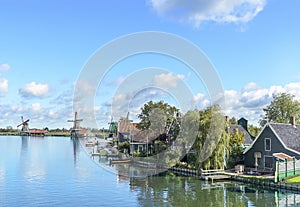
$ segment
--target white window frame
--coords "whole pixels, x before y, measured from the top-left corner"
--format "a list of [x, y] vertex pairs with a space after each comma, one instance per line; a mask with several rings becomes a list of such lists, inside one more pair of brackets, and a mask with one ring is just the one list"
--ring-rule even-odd
[[[265, 151], [271, 151], [272, 147], [272, 145], [271, 138], [265, 138], [264, 143], [264, 145]], [[270, 142], [270, 149], [268, 150], [266, 148], [267, 144], [266, 143], [268, 139]]]

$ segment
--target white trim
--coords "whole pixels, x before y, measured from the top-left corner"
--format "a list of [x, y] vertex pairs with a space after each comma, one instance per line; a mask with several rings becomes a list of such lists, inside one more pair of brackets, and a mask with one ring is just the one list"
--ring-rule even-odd
[[260, 136], [267, 126], [268, 125], [270, 125], [268, 123], [266, 124], [265, 125], [258, 135], [248, 148], [245, 150], [243, 154], [244, 154], [251, 149], [257, 140]]
[[[265, 151], [272, 151], [272, 145], [271, 138], [264, 138], [264, 147]], [[267, 140], [271, 141], [270, 142], [270, 149], [268, 150], [266, 149], [267, 143], [266, 144]]]
[[270, 127], [273, 132], [276, 136], [280, 142], [284, 147], [284, 148], [297, 154], [300, 155], [300, 152], [297, 151], [290, 148], [285, 145], [285, 144], [276, 132], [270, 124]]
[[259, 134], [252, 143], [243, 153], [244, 154], [246, 154], [253, 146], [257, 140], [261, 135], [263, 131], [264, 131], [267, 126], [269, 126], [272, 131], [275, 135], [279, 141], [283, 146], [286, 149], [290, 151], [295, 153], [296, 154], [300, 155], [300, 152], [297, 151], [287, 147], [282, 140], [275, 131], [272, 126], [268, 123], [267, 123], [260, 132]]

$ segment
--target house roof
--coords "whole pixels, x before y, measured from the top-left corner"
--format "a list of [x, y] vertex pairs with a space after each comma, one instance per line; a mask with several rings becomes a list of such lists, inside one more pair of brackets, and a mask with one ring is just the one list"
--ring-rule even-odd
[[246, 145], [250, 145], [253, 141], [250, 134], [240, 125], [230, 125], [229, 128], [229, 132], [233, 135], [235, 132], [235, 130], [238, 130], [239, 133], [245, 133], [245, 137], [244, 137], [245, 139], [243, 144]]
[[264, 130], [269, 126], [270, 128], [279, 140], [284, 146], [287, 149], [295, 152], [296, 153], [300, 154], [300, 125], [285, 124], [279, 123], [267, 123], [253, 142], [250, 147], [245, 150], [243, 154], [247, 153], [248, 150], [250, 150], [257, 140], [261, 135]]
[[286, 146], [287, 147], [294, 150], [298, 152], [300, 152], [300, 125], [285, 124], [275, 123], [270, 123], [270, 125], [282, 141]]
[[290, 156], [284, 153], [273, 153], [273, 156], [281, 160], [286, 160], [290, 161], [293, 160], [293, 157]]
[[118, 132], [121, 133], [129, 133], [130, 131], [130, 126], [133, 124], [129, 121], [131, 120], [124, 119], [124, 120], [119, 121], [118, 128]]

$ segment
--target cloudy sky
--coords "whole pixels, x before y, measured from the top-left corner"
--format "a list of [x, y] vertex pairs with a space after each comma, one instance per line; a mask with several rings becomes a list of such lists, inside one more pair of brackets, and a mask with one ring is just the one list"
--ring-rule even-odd
[[[105, 72], [97, 82], [79, 82], [83, 70], [93, 56], [104, 46], [125, 35], [147, 31], [155, 31], [177, 35], [198, 47], [211, 62], [222, 84], [226, 100], [225, 113], [230, 116], [245, 117], [253, 124], [257, 124], [263, 108], [272, 101], [272, 94], [282, 92], [292, 93], [300, 101], [300, 12], [300, 1], [296, 0], [279, 1], [269, 0], [138, 0], [83, 1], [59, 0], [46, 1], [30, 0], [24, 1], [0, 0], [0, 127], [17, 126], [22, 115], [30, 120], [30, 127], [69, 128], [72, 124], [65, 121], [72, 118], [74, 104], [86, 96], [93, 97], [93, 103], [86, 106], [81, 102], [79, 116], [84, 119], [82, 125], [89, 126], [89, 120], [94, 115], [98, 128], [106, 127], [112, 115], [115, 119], [129, 111], [131, 117], [134, 121], [141, 105], [150, 100], [163, 100], [181, 108], [182, 104], [179, 99], [186, 95], [185, 90], [193, 96], [185, 99], [187, 106], [200, 109], [211, 104], [209, 89], [205, 81], [195, 73], [191, 67], [177, 59], [165, 55], [148, 53], [127, 57], [108, 68], [95, 67], [91, 76]], [[76, 94], [76, 89], [80, 88], [80, 94]]]

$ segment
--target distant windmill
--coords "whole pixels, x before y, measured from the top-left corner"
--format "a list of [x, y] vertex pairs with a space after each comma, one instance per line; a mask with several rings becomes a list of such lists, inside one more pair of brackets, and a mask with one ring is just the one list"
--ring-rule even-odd
[[68, 122], [73, 122], [73, 124], [74, 122], [73, 127], [71, 131], [71, 136], [76, 137], [76, 132], [80, 130], [80, 122], [84, 120], [82, 119], [78, 119], [77, 116], [77, 112], [75, 112], [74, 119], [75, 120], [68, 120]]
[[109, 133], [108, 137], [110, 138], [116, 136], [117, 132], [117, 122], [113, 122], [113, 117], [112, 117], [110, 122], [108, 123], [109, 125]]
[[28, 124], [29, 120], [28, 118], [25, 122], [22, 115], [21, 117], [22, 123], [21, 123], [16, 127], [20, 127], [22, 124], [21, 135], [28, 135], [29, 133], [29, 129]]

